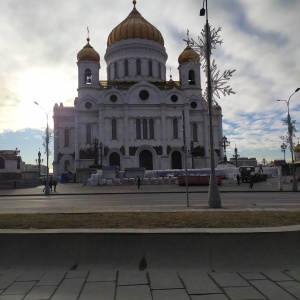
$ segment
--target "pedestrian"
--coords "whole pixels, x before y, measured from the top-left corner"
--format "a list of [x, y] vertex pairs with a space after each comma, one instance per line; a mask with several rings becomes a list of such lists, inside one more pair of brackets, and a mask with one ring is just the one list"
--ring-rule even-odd
[[138, 175], [137, 179], [137, 183], [138, 189], [140, 189], [141, 181], [141, 179]]
[[54, 192], [56, 192], [57, 180], [55, 179], [54, 178], [53, 183]]
[[250, 181], [249, 185], [249, 188], [253, 189], [253, 177], [254, 176], [250, 175], [249, 183]]
[[237, 181], [237, 184], [240, 185], [240, 177], [238, 173], [236, 177]]
[[49, 182], [49, 187], [52, 193], [52, 177]]
[[46, 185], [46, 180], [43, 180], [43, 186], [44, 184], [43, 193], [45, 191]]

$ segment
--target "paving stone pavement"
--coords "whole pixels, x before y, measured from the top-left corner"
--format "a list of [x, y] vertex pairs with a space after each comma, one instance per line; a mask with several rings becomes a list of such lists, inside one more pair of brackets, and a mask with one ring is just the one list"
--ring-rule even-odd
[[106, 300], [220, 300], [259, 300], [263, 299], [276, 300], [285, 300], [300, 299], [300, 271], [271, 271], [247, 273], [227, 272], [206, 272], [191, 270], [181, 270], [177, 272], [173, 270], [146, 270], [142, 271], [128, 270], [30, 270], [9, 270], [0, 270], [0, 300], [40, 300], [44, 299], [59, 300], [91, 300], [95, 299]]

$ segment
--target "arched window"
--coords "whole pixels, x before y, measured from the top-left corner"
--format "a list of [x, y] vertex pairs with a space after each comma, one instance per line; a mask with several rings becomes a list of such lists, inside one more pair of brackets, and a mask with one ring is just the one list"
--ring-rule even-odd
[[177, 119], [173, 119], [173, 137], [174, 139], [178, 139], [178, 121]]
[[69, 129], [65, 129], [64, 132], [64, 139], [65, 147], [69, 147], [70, 145], [70, 140]]
[[85, 72], [85, 83], [87, 84], [91, 84], [92, 82], [92, 74], [90, 69], [86, 69]]
[[136, 139], [141, 139], [141, 121], [142, 120], [138, 119], [136, 121]]
[[137, 59], [136, 62], [137, 75], [141, 75], [141, 60], [139, 59]]
[[149, 127], [150, 139], [154, 139], [154, 121], [155, 120], [151, 119], [149, 121]]
[[161, 67], [161, 63], [159, 63], [158, 66], [158, 70], [159, 78], [162, 79], [162, 72]]
[[70, 161], [69, 160], [65, 160], [64, 165], [64, 171], [66, 172], [70, 171]]
[[193, 141], [196, 142], [198, 141], [198, 128], [196, 123], [193, 123], [192, 127], [192, 131]]
[[129, 63], [127, 59], [124, 61], [124, 64], [125, 76], [129, 76]]
[[143, 119], [143, 139], [148, 139], [148, 124], [147, 119]]
[[92, 129], [90, 124], [87, 124], [86, 127], [86, 144], [91, 144], [92, 138]]
[[150, 59], [148, 62], [149, 72], [149, 76], [153, 76], [152, 67], [152, 62]]
[[5, 169], [5, 159], [2, 157], [0, 157], [0, 169]]
[[112, 119], [112, 140], [117, 140], [117, 123], [116, 119]]
[[118, 77], [118, 69], [117, 62], [115, 62], [114, 65], [114, 71], [115, 77], [114, 75], [115, 79]]
[[195, 74], [194, 70], [190, 70], [189, 73], [189, 85], [195, 85]]

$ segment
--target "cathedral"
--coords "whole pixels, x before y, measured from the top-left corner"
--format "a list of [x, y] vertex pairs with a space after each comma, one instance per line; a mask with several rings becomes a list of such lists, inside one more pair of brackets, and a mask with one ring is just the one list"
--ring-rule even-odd
[[[209, 168], [210, 158], [208, 104], [202, 96], [200, 66], [199, 56], [188, 44], [178, 56], [179, 81], [173, 81], [171, 76], [166, 78], [166, 64], [168, 55], [164, 46], [164, 39], [160, 31], [145, 19], [137, 9], [136, 1], [133, 1], [133, 8], [127, 17], [108, 34], [105, 57], [107, 78], [99, 78], [100, 56], [93, 47], [89, 37], [86, 45], [77, 53], [78, 83], [78, 94], [74, 101], [74, 106], [65, 106], [61, 103], [54, 106], [53, 113], [55, 138], [54, 149], [53, 176], [59, 176], [65, 172], [77, 174], [93, 166], [116, 166], [121, 170], [128, 168], [144, 168], [148, 170], [159, 170], [191, 168]], [[212, 111], [214, 142], [214, 150], [216, 163], [221, 159], [223, 152], [220, 142], [222, 138], [222, 111], [220, 105], [213, 105]]]

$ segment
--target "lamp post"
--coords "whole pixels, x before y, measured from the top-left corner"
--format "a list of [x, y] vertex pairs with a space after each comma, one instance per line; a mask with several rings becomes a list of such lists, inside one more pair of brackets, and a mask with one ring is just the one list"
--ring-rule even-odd
[[41, 175], [41, 162], [43, 162], [43, 159], [41, 159], [41, 153], [39, 149], [38, 155], [38, 159], [36, 159], [36, 163], [38, 164], [39, 174], [40, 177]]
[[285, 152], [287, 147], [287, 145], [283, 142], [284, 143], [280, 146], [281, 148], [281, 152], [283, 152], [284, 154], [284, 162], [285, 160]]
[[292, 137], [293, 133], [293, 129], [289, 110], [289, 106], [290, 100], [293, 95], [300, 90], [300, 88], [297, 88], [294, 93], [291, 94], [288, 100], [276, 100], [279, 101], [285, 101], [287, 104], [288, 113], [287, 117], [288, 131], [288, 135], [290, 147], [292, 162], [293, 183], [292, 190], [294, 191], [298, 191], [298, 188], [295, 173], [294, 161], [293, 144]]
[[241, 155], [238, 155], [238, 149], [236, 148], [236, 144], [235, 146], [234, 153], [236, 153], [232, 156], [235, 158], [235, 163], [237, 168], [237, 163], [238, 157]]
[[209, 127], [210, 149], [210, 169], [211, 167], [210, 181], [208, 198], [209, 208], [221, 208], [221, 200], [216, 178], [215, 170], [214, 151], [213, 134], [212, 111], [212, 98], [211, 75], [211, 69], [210, 56], [211, 52], [210, 37], [210, 30], [208, 20], [208, 11], [207, 0], [205, 0], [205, 5], [206, 9], [205, 11], [204, 4], [203, 0], [203, 6], [200, 12], [200, 16], [204, 16], [206, 13], [206, 53], [207, 75], [207, 98], [208, 102], [209, 122]]
[[48, 113], [40, 104], [35, 101], [33, 102], [40, 107], [45, 112], [47, 121], [46, 134], [46, 166], [47, 170], [46, 175], [45, 195], [48, 196], [50, 195], [49, 180], [49, 132], [48, 117]]
[[227, 162], [226, 150], [226, 146], [227, 148], [230, 144], [230, 142], [228, 141], [226, 136], [223, 136], [222, 139], [223, 140], [219, 143], [220, 145], [224, 150], [224, 162]]

